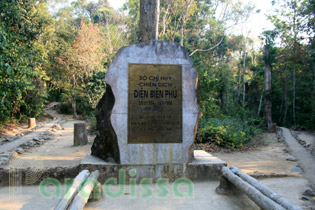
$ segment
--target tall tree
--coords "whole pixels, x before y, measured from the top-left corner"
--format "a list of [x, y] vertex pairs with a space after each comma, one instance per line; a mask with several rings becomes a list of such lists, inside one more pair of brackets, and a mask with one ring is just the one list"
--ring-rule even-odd
[[144, 42], [152, 40], [157, 40], [158, 38], [158, 32], [159, 16], [159, 12], [160, 0], [140, 0], [140, 13], [139, 34], [139, 40], [140, 42]]
[[76, 97], [81, 91], [82, 85], [84, 85], [84, 81], [95, 72], [102, 70], [102, 61], [103, 57], [102, 53], [103, 49], [103, 38], [100, 36], [98, 27], [91, 23], [87, 25], [83, 22], [81, 22], [81, 27], [77, 35], [76, 39], [71, 48], [70, 48], [62, 55], [55, 58], [60, 66], [60, 67], [64, 69], [64, 75], [67, 79], [71, 85], [68, 89], [70, 93], [72, 105], [73, 112], [73, 116], [77, 118], [76, 105]]
[[267, 123], [268, 130], [270, 131], [271, 126], [272, 122], [272, 102], [271, 98], [272, 84], [271, 76], [272, 70], [272, 64], [274, 61], [274, 41], [276, 34], [274, 31], [265, 31], [262, 38], [263, 38], [265, 42], [263, 50], [264, 64], [264, 76], [265, 86], [264, 90], [265, 94], [265, 120]]
[[40, 16], [40, 10], [48, 12], [44, 4], [40, 1], [31, 0], [27, 1], [18, 0], [14, 1], [8, 0], [2, 0], [0, 3], [0, 124], [12, 119], [16, 119], [20, 120], [25, 116], [29, 116], [33, 117], [39, 115], [44, 104], [45, 98], [45, 91], [44, 87], [45, 75], [42, 67], [43, 61], [35, 44], [47, 24], [47, 19]]

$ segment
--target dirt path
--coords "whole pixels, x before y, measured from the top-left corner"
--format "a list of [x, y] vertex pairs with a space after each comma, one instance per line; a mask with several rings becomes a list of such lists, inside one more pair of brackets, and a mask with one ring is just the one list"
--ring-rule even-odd
[[48, 134], [47, 131], [53, 128], [53, 126], [57, 125], [63, 120], [59, 118], [58, 119], [52, 120], [44, 124], [44, 125], [28, 134], [28, 135], [23, 136], [11, 142], [6, 143], [0, 146], [0, 153], [2, 153], [8, 151], [13, 150], [23, 144], [35, 138], [40, 138], [43, 136]]
[[307, 146], [310, 147], [315, 147], [315, 135], [311, 133], [305, 132], [299, 131], [301, 132], [296, 132], [296, 133], [300, 139], [306, 142], [306, 148]]
[[[88, 136], [89, 140], [89, 144], [82, 146], [73, 146], [73, 135], [74, 123], [80, 123], [85, 121], [78, 120], [74, 120], [72, 116], [59, 114], [54, 107], [57, 104], [53, 103], [45, 108], [45, 113], [53, 119], [42, 122], [40, 126], [25, 136], [21, 136], [11, 142], [8, 142], [0, 145], [0, 153], [7, 153], [12, 150], [19, 151], [24, 144], [35, 142], [40, 141], [40, 144], [32, 145], [28, 149], [21, 152], [23, 154], [15, 154], [8, 163], [1, 167], [7, 170], [12, 166], [21, 169], [31, 168], [36, 171], [60, 167], [69, 168], [78, 166], [83, 158], [89, 153], [94, 136]], [[21, 129], [16, 128], [15, 131], [19, 132]], [[15, 134], [11, 132], [10, 134]]]
[[73, 146], [73, 123], [85, 122], [83, 121], [73, 120], [69, 120], [62, 124], [63, 129], [56, 132], [52, 140], [48, 141], [44, 144], [39, 147], [32, 148], [26, 152], [19, 156], [20, 161], [26, 162], [25, 167], [30, 166], [33, 161], [37, 165], [44, 168], [67, 167], [71, 167], [79, 165], [81, 161], [90, 151], [91, 144], [93, 140], [93, 136], [89, 136], [89, 144], [82, 146]]
[[282, 130], [282, 134], [290, 150], [291, 154], [295, 156], [297, 159], [300, 166], [304, 171], [305, 177], [309, 180], [314, 190], [315, 188], [315, 158], [311, 155], [309, 151], [308, 151], [301, 145], [300, 145], [292, 135], [289, 129], [281, 127], [280, 129]]
[[[308, 181], [303, 176], [303, 171], [298, 166], [304, 169], [305, 177], [314, 185], [314, 173], [315, 161], [308, 156], [305, 147], [298, 144], [287, 128], [281, 128], [283, 135], [288, 142], [288, 147], [285, 143], [279, 142], [275, 134], [265, 134], [261, 140], [262, 145], [252, 150], [241, 152], [234, 152], [228, 153], [220, 152], [211, 154], [227, 162], [229, 166], [233, 165], [241, 169], [245, 172], [258, 177], [262, 183], [305, 209], [315, 208], [315, 205], [307, 201], [301, 200], [302, 194], [310, 186]], [[82, 146], [73, 146], [73, 124], [81, 121], [75, 120], [70, 116], [58, 114], [55, 110], [48, 108], [47, 112], [56, 119], [45, 122], [42, 126], [35, 131], [12, 142], [1, 145], [2, 151], [7, 150], [25, 141], [24, 139], [36, 137], [41, 138], [41, 132], [51, 129], [54, 123], [59, 123], [61, 128], [54, 131], [50, 139], [38, 147], [33, 147], [22, 154], [18, 155], [10, 164], [5, 166], [7, 170], [11, 163], [16, 164], [20, 168], [32, 168], [32, 171], [39, 171], [34, 168], [44, 171], [47, 169], [53, 169], [58, 167], [69, 168], [78, 166], [83, 158], [89, 153], [94, 137], [89, 135], [89, 144]], [[225, 205], [226, 209], [255, 209], [251, 204], [245, 204], [249, 200], [245, 198], [223, 197], [214, 193], [215, 188], [219, 182], [195, 183], [196, 197], [192, 200], [187, 200], [181, 201], [183, 207], [199, 209], [209, 208], [216, 209]], [[160, 208], [160, 200], [151, 199], [145, 200], [126, 200], [124, 197], [117, 200], [103, 200], [102, 202], [90, 203], [86, 209], [103, 208], [104, 202], [111, 207], [122, 209], [131, 205], [136, 208], [140, 208], [145, 207], [148, 202], [156, 204], [156, 208]], [[5, 209], [12, 209], [11, 203], [16, 203], [15, 199], [6, 199], [6, 191], [9, 188], [0, 188], [0, 203], [8, 205]], [[24, 202], [17, 208], [32, 209], [28, 207], [33, 205], [38, 195], [37, 187], [31, 187], [35, 194], [32, 198]], [[179, 200], [174, 199], [174, 208], [168, 209], [177, 209]], [[28, 190], [20, 196], [24, 197], [29, 195]], [[41, 205], [45, 206], [47, 203], [42, 198]], [[49, 205], [54, 206], [58, 199], [56, 199]], [[306, 138], [302, 134], [300, 138]], [[28, 188], [23, 186], [23, 190]], [[240, 202], [244, 198], [244, 203]]]
[[235, 166], [247, 173], [259, 177], [274, 177], [289, 176], [298, 177], [302, 176], [301, 171], [298, 170], [296, 166], [295, 158], [287, 152], [289, 150], [285, 144], [278, 141], [276, 134], [267, 133], [260, 139], [262, 146], [257, 147], [253, 150], [241, 152], [234, 152], [226, 153], [222, 152], [216, 153], [211, 153], [215, 156], [228, 163], [229, 166]]

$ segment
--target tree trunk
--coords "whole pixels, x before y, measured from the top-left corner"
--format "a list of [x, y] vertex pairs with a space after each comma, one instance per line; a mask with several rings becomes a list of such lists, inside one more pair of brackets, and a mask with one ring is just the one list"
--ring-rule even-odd
[[292, 105], [293, 113], [294, 127], [296, 127], [296, 114], [295, 110], [296, 104], [296, 68], [294, 64], [293, 73], [293, 101]]
[[266, 90], [265, 99], [265, 119], [267, 123], [268, 127], [269, 132], [270, 131], [269, 129], [272, 123], [272, 111], [271, 92], [271, 66], [269, 60], [269, 49], [268, 45], [265, 45], [264, 49], [265, 65], [264, 63], [265, 77], [265, 92]]
[[[72, 95], [72, 104], [73, 118], [77, 118], [76, 105], [76, 98], [74, 92]], [[73, 77], [73, 90], [71, 91], [74, 91], [76, 87], [76, 78], [74, 74]]]
[[162, 19], [163, 23], [162, 21], [163, 25], [162, 35], [164, 35], [166, 31], [166, 17], [168, 13], [169, 9], [169, 5], [171, 4], [167, 4], [167, 8], [166, 11], [163, 16], [163, 21]]
[[160, 0], [140, 0], [140, 21], [139, 26], [140, 24], [139, 31], [139, 42], [144, 42], [152, 40], [157, 40], [158, 38], [158, 30], [159, 14], [159, 10]]
[[236, 101], [238, 105], [239, 101], [240, 93], [241, 89], [240, 91], [241, 87], [241, 53], [240, 55], [240, 59], [239, 57], [240, 61], [240, 62], [238, 66], [239, 68], [239, 75], [237, 89], [237, 100]]
[[[286, 81], [285, 84], [284, 89], [285, 87], [284, 91], [285, 99], [285, 108], [284, 112], [283, 125], [285, 127], [286, 120], [288, 108], [288, 99], [287, 92]], [[285, 79], [287, 79], [286, 77]]]
[[285, 198], [263, 185], [254, 178], [248, 175], [239, 169], [233, 166], [232, 165], [231, 169], [237, 172], [235, 174], [239, 176], [242, 179], [257, 189], [266, 196], [274, 201], [286, 209], [295, 210], [302, 210], [301, 208], [295, 205]]
[[[138, 42], [137, 41], [137, 14], [139, 13], [136, 13], [134, 25], [134, 43]], [[136, 10], [139, 10], [137, 8], [136, 6]]]
[[243, 109], [245, 106], [245, 81], [246, 65], [246, 39], [245, 37], [244, 44], [244, 50], [243, 57], [244, 55], [243, 60]]
[[189, 8], [193, 0], [190, 0], [186, 7], [186, 8], [183, 15], [182, 16], [181, 22], [180, 35], [180, 45], [183, 46], [184, 32], [184, 27], [185, 21], [188, 11]]
[[90, 174], [91, 173], [87, 170], [83, 170], [76, 176], [70, 188], [60, 200], [57, 205], [56, 204], [55, 210], [67, 210], [73, 199], [76, 196], [80, 189], [80, 187], [88, 177]]
[[315, 114], [315, 63], [313, 59], [313, 82], [314, 82], [313, 86], [314, 84], [313, 89], [313, 101], [312, 99], [313, 103], [313, 111]]
[[272, 209], [277, 210], [284, 209], [284, 208], [272, 200], [268, 197], [267, 197], [254, 187], [236, 175], [232, 172], [226, 167], [221, 168], [222, 174], [225, 177], [239, 189], [245, 194], [253, 201], [262, 209], [264, 210], [268, 210]]
[[262, 90], [261, 97], [260, 98], [259, 105], [258, 109], [257, 116], [259, 116], [261, 109], [263, 96], [264, 90]]
[[69, 210], [83, 210], [94, 188], [98, 186], [97, 185], [98, 181], [97, 180], [100, 174], [100, 173], [97, 169], [96, 171], [92, 172], [87, 179], [87, 180], [81, 188], [79, 192], [73, 200], [69, 208]]

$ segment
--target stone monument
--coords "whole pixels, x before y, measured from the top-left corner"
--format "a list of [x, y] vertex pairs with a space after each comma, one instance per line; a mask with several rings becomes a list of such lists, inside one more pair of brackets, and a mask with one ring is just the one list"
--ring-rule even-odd
[[[135, 177], [139, 181], [143, 178], [151, 178], [155, 180], [162, 178], [167, 178], [171, 181], [181, 177], [193, 179], [203, 179], [216, 178], [221, 174], [220, 169], [227, 164], [202, 150], [194, 151], [194, 141], [199, 119], [201, 115], [199, 108], [199, 81], [197, 73], [187, 51], [177, 43], [165, 41], [156, 41], [158, 35], [159, 1], [140, 0], [139, 43], [120, 49], [117, 53], [106, 74], [106, 92], [98, 104], [96, 109], [97, 129], [98, 133], [91, 149], [91, 153], [80, 163], [80, 168], [93, 170], [97, 169], [101, 171], [100, 181], [104, 181], [108, 178], [119, 176], [119, 171], [128, 171], [127, 176]], [[136, 176], [132, 172], [136, 168]]]
[[194, 151], [194, 141], [199, 119], [201, 115], [199, 108], [199, 84], [198, 75], [192, 64], [187, 51], [178, 44], [166, 41], [149, 41], [123, 48], [118, 51], [106, 74], [106, 92], [98, 104], [96, 109], [97, 129], [98, 133], [95, 139], [90, 154], [81, 162], [80, 169], [101, 170], [100, 182], [112, 177], [118, 177], [119, 170], [130, 171], [136, 168], [136, 178], [138, 182], [143, 178], [151, 178], [155, 181], [160, 178], [167, 178], [172, 181], [180, 177], [184, 177], [192, 179], [203, 179], [216, 178], [220, 176], [220, 169], [227, 164], [202, 150]]
[[106, 161], [110, 161], [122, 164], [151, 164], [188, 163], [193, 159], [193, 144], [200, 114], [199, 107], [199, 83], [197, 73], [193, 66], [188, 53], [185, 49], [176, 43], [164, 41], [149, 41], [120, 49], [113, 61], [106, 75], [107, 90], [105, 95], [97, 107], [99, 132], [92, 147], [92, 154]]

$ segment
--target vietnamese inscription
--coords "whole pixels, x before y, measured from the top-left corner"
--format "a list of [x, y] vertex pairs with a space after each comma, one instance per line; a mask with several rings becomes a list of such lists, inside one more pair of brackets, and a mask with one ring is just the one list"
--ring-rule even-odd
[[129, 64], [128, 69], [128, 143], [182, 143], [182, 65], [169, 65], [137, 64]]

